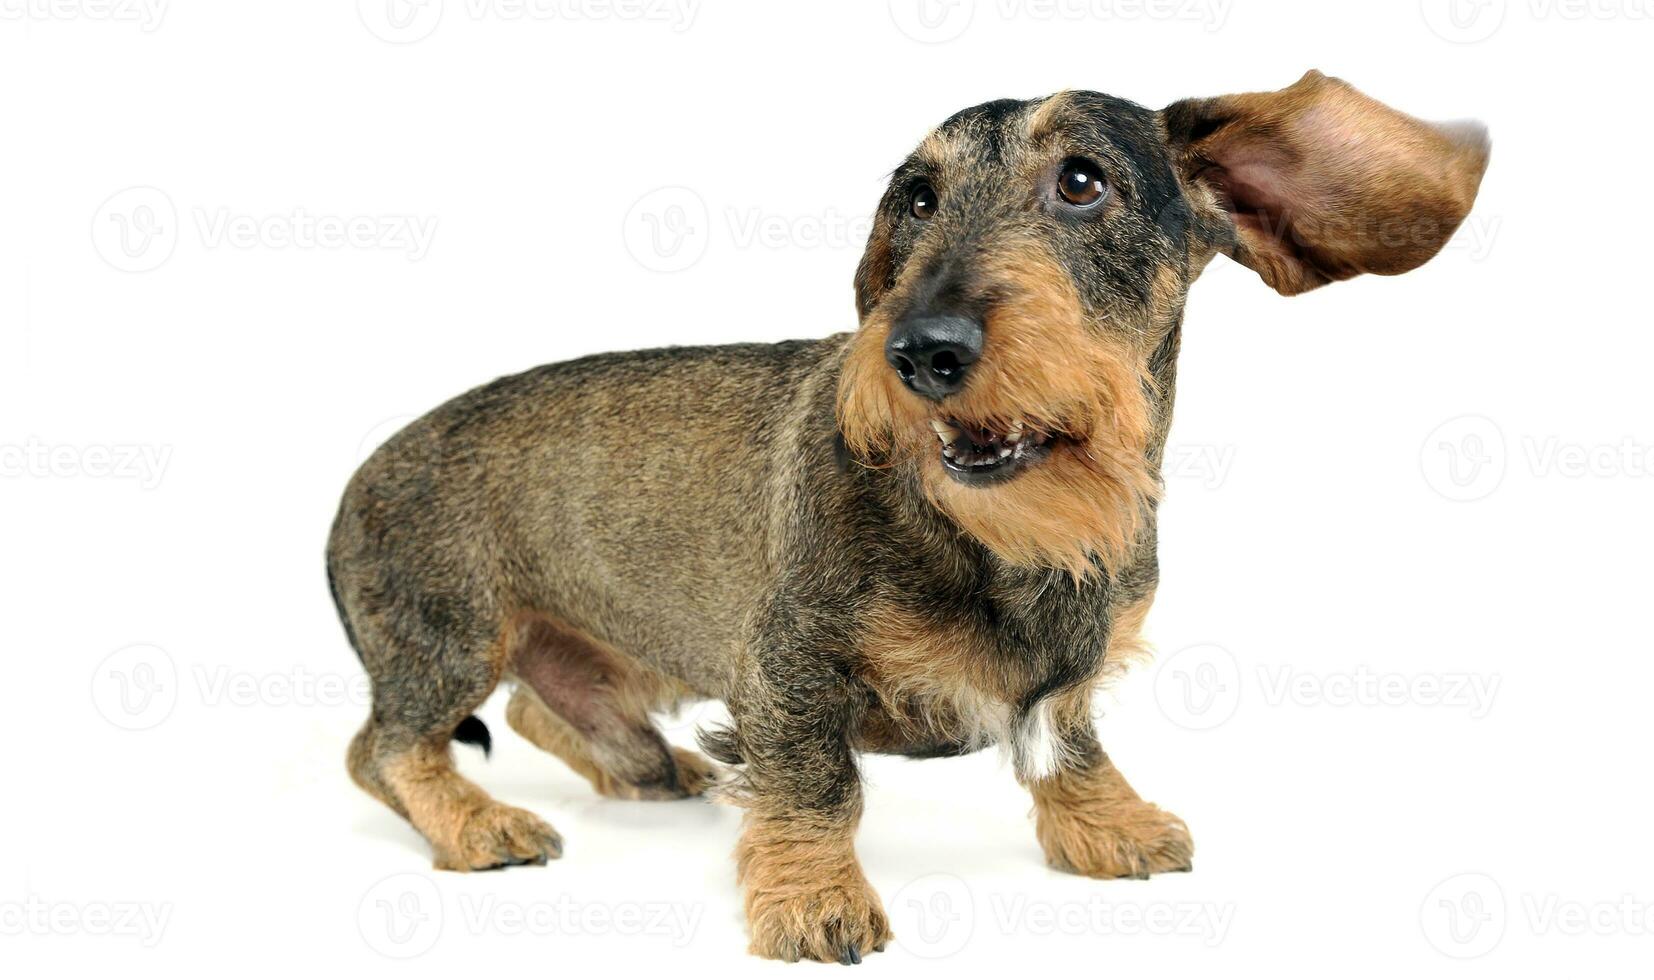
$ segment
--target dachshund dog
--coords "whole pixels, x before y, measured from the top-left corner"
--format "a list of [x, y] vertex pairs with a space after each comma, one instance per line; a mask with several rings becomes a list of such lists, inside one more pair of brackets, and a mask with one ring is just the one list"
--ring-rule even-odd
[[[1157, 582], [1156, 515], [1187, 290], [1211, 257], [1224, 252], [1287, 296], [1363, 273], [1402, 274], [1436, 255], [1471, 209], [1490, 150], [1480, 125], [1422, 123], [1313, 70], [1284, 90], [1180, 101], [1158, 112], [1092, 91], [986, 103], [948, 118], [893, 172], [855, 277], [858, 330], [818, 340], [609, 353], [494, 380], [441, 406], [389, 439], [350, 480], [327, 547], [328, 578], [346, 631], [373, 683], [372, 714], [347, 752], [351, 777], [429, 839], [437, 867], [465, 871], [558, 858], [562, 839], [541, 817], [496, 801], [453, 769], [450, 741], [489, 742], [474, 712], [504, 678], [511, 679], [510, 725], [614, 798], [670, 800], [720, 789], [746, 809], [736, 857], [754, 954], [853, 963], [892, 939], [887, 918], [852, 848], [863, 801], [857, 754], [949, 755], [1000, 745], [1032, 797], [1037, 836], [1051, 865], [1086, 876], [1133, 877], [1190, 869], [1193, 843], [1183, 822], [1135, 794], [1100, 746], [1092, 721], [1095, 690], [1132, 661]], [[732, 721], [700, 737], [708, 758], [664, 741], [650, 714], [692, 699], [722, 699]]]

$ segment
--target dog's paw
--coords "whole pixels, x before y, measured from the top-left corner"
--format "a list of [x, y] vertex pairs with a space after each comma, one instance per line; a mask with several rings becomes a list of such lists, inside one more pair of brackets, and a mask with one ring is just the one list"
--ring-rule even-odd
[[562, 838], [550, 825], [528, 811], [496, 803], [492, 803], [469, 814], [458, 828], [452, 839], [436, 849], [435, 865], [437, 869], [462, 871], [485, 870], [515, 865], [541, 864], [560, 857], [562, 853]]
[[818, 884], [808, 883], [781, 891], [748, 894], [748, 916], [751, 939], [750, 951], [756, 955], [793, 962], [802, 959], [849, 964], [860, 963], [863, 956], [883, 950], [892, 937], [887, 918], [876, 892], [857, 875], [854, 880]]
[[635, 801], [651, 801], [676, 800], [700, 796], [718, 783], [722, 771], [717, 765], [698, 753], [674, 746], [671, 751], [674, 765], [669, 774], [649, 783], [633, 783], [624, 781], [600, 770], [591, 778], [592, 785], [600, 794], [616, 799]]
[[1193, 843], [1184, 821], [1150, 803], [1135, 800], [1093, 809], [1078, 807], [1042, 812], [1038, 820], [1038, 835], [1049, 864], [1056, 869], [1097, 878], [1146, 878], [1155, 873], [1191, 871]]
[[722, 769], [715, 763], [699, 753], [684, 748], [674, 747], [672, 752], [678, 772], [678, 782], [684, 796], [701, 796], [709, 789], [718, 784], [722, 775]]

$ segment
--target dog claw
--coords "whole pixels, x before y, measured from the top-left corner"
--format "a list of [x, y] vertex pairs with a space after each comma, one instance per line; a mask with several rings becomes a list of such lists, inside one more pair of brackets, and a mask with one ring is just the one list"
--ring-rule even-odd
[[853, 943], [845, 947], [839, 960], [842, 965], [856, 965], [861, 963], [862, 961], [859, 949], [857, 945]]
[[562, 838], [550, 825], [529, 812], [495, 803], [483, 808], [470, 816], [449, 841], [445, 840], [434, 856], [434, 866], [440, 869], [464, 871], [483, 871], [531, 864], [542, 865], [561, 856], [563, 849]]
[[543, 853], [532, 857], [519, 857], [508, 854], [500, 855], [497, 862], [481, 869], [485, 871], [496, 871], [514, 867], [531, 866], [545, 866], [548, 862], [548, 855]]

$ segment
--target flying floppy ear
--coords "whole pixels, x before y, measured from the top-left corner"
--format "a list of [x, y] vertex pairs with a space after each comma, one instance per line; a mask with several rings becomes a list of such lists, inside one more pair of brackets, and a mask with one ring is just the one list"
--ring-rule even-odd
[[1223, 210], [1234, 239], [1217, 244], [1282, 294], [1291, 295], [1363, 273], [1390, 275], [1415, 269], [1437, 253], [1469, 212], [1488, 162], [1489, 144], [1485, 128], [1474, 122], [1435, 124], [1412, 118], [1365, 96], [1346, 83], [1312, 70], [1290, 87], [1277, 91], [1178, 101], [1160, 113], [1190, 198]]

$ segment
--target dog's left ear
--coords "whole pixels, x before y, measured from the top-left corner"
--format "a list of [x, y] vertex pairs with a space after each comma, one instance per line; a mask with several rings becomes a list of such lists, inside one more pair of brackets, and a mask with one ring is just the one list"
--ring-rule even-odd
[[1285, 90], [1179, 101], [1161, 112], [1173, 153], [1192, 200], [1219, 207], [1234, 239], [1217, 243], [1282, 294], [1291, 295], [1363, 273], [1398, 274], [1420, 266], [1440, 250], [1470, 211], [1489, 159], [1489, 140], [1479, 123], [1432, 124], [1412, 118], [1364, 95], [1346, 83], [1312, 70]]
[[857, 267], [854, 278], [854, 287], [858, 317], [865, 319], [891, 284], [895, 272], [892, 250], [890, 245], [891, 225], [888, 215], [895, 189], [886, 190], [879, 203], [868, 241]]

